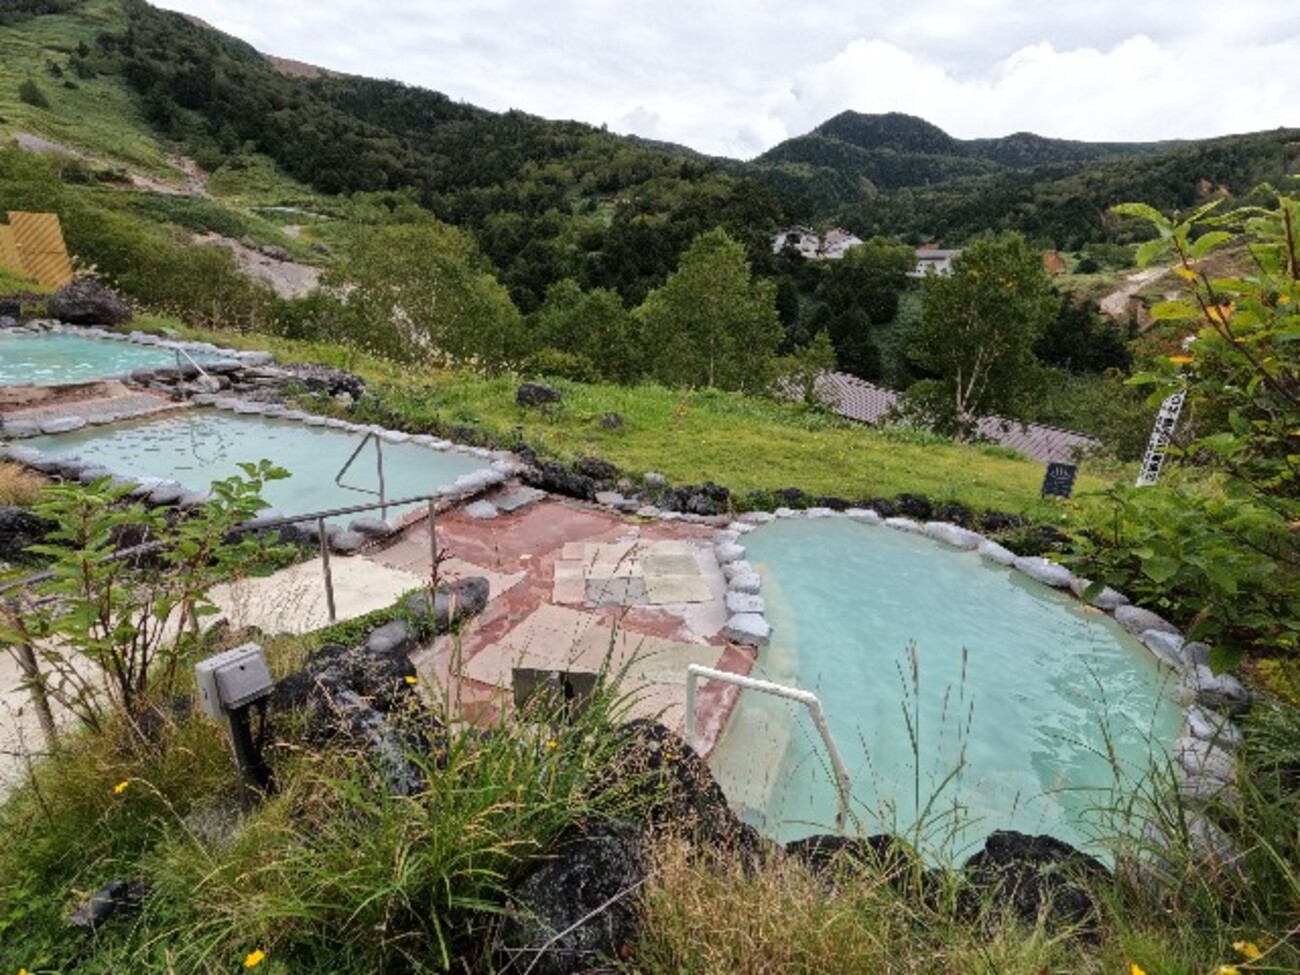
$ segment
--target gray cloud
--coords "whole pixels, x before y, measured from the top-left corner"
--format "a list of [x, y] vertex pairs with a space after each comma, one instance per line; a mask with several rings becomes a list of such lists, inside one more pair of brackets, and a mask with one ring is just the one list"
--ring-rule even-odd
[[163, 0], [162, 6], [195, 14], [265, 51], [344, 71], [407, 81], [492, 109], [518, 108], [551, 118], [573, 118], [725, 155], [748, 157], [843, 110], [911, 112], [964, 137], [1000, 135], [1019, 130], [1083, 139], [1149, 139], [1202, 136], [1300, 124], [1293, 93], [1300, 90], [1300, 6], [1266, 0], [1155, 2], [1060, 0], [1049, 4], [1019, 0], [866, 0], [847, 9], [828, 0], [713, 0], [704, 4], [673, 0], [553, 0], [544, 5], [510, 0], [485, 0], [470, 5], [443, 0], [400, 0], [379, 4], [354, 0]]

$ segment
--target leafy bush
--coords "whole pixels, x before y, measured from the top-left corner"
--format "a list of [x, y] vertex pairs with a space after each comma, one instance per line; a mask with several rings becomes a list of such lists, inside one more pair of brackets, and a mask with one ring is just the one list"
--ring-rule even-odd
[[19, 85], [18, 92], [19, 98], [24, 103], [40, 109], [48, 110], [51, 106], [48, 98], [40, 87], [34, 80], [28, 78]]

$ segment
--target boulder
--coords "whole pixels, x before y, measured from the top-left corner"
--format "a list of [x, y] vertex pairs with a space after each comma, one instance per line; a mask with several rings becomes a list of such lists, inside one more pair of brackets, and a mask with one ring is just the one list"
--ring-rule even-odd
[[732, 642], [757, 647], [767, 646], [770, 641], [772, 629], [763, 615], [756, 613], [738, 613], [730, 617], [722, 631], [722, 636]]
[[53, 435], [69, 432], [81, 429], [87, 425], [86, 419], [78, 415], [67, 415], [43, 420], [39, 423], [42, 434]]
[[1250, 695], [1240, 681], [1229, 674], [1215, 674], [1207, 665], [1196, 665], [1187, 669], [1174, 692], [1175, 699], [1186, 707], [1195, 704], [1211, 710], [1229, 713], [1242, 713], [1250, 707]]
[[0, 505], [0, 562], [15, 563], [29, 560], [24, 549], [40, 542], [57, 527], [54, 523], [43, 520], [25, 509], [13, 506]]
[[719, 544], [715, 546], [715, 555], [719, 564], [723, 565], [743, 560], [746, 554], [746, 549], [742, 546], [733, 542]]
[[502, 928], [500, 967], [542, 975], [564, 975], [592, 971], [603, 963], [618, 963], [629, 954], [637, 936], [637, 900], [630, 894], [646, 876], [641, 835], [630, 823], [612, 823], [585, 831], [573, 830], [550, 856], [523, 878], [512, 893], [513, 915]]
[[1183, 737], [1176, 741], [1174, 747], [1174, 758], [1188, 776], [1207, 776], [1228, 783], [1236, 781], [1236, 764], [1231, 754], [1211, 742], [1192, 737]]
[[895, 507], [900, 514], [909, 518], [923, 521], [931, 518], [933, 514], [933, 507], [930, 501], [922, 495], [900, 494], [895, 499]]
[[1147, 630], [1140, 635], [1139, 640], [1145, 646], [1164, 664], [1175, 669], [1181, 670], [1185, 665], [1181, 651], [1184, 641], [1183, 636], [1156, 630]]
[[[1129, 604], [1129, 599], [1119, 592], [1106, 585], [1090, 600], [1090, 605], [1107, 612], [1114, 612], [1118, 607]], [[1091, 580], [1075, 576], [1072, 580], [1069, 587], [1076, 597], [1082, 600], [1093, 583]]]
[[108, 883], [77, 907], [68, 919], [68, 926], [94, 931], [114, 915], [123, 910], [137, 910], [151, 891], [149, 885], [142, 881], [131, 882], [118, 880]]
[[388, 522], [380, 518], [369, 516], [354, 518], [348, 525], [348, 531], [362, 535], [368, 538], [384, 538], [393, 533], [394, 527]]
[[55, 290], [48, 302], [49, 315], [68, 324], [81, 325], [99, 325], [116, 326], [130, 321], [133, 316], [130, 306], [112, 290], [94, 278], [79, 277]]
[[11, 439], [21, 439], [39, 436], [41, 432], [40, 426], [37, 422], [13, 418], [0, 418], [0, 434]]
[[948, 545], [965, 550], [976, 550], [984, 540], [982, 536], [975, 532], [947, 522], [927, 522], [924, 527], [924, 531], [928, 536]]
[[1131, 605], [1121, 605], [1114, 610], [1114, 618], [1128, 633], [1138, 636], [1147, 630], [1156, 630], [1174, 634], [1179, 634], [1178, 628], [1150, 610]]
[[765, 603], [763, 597], [755, 594], [736, 592], [727, 592], [725, 598], [726, 609], [729, 614], [746, 614], [750, 613], [761, 614], [765, 613]]
[[187, 492], [185, 486], [174, 480], [164, 480], [155, 485], [146, 498], [148, 504], [156, 506], [165, 506], [177, 504], [184, 498]]
[[922, 534], [924, 530], [921, 524], [910, 518], [898, 516], [885, 518], [883, 524], [891, 528], [902, 531], [915, 534]]
[[1181, 653], [1186, 666], [1209, 665], [1212, 653], [1212, 647], [1202, 642], [1188, 642], [1183, 645]]
[[1024, 556], [1015, 559], [1013, 566], [1016, 570], [1043, 584], [1056, 588], [1068, 588], [1073, 577], [1069, 569], [1057, 563], [1042, 557], [1034, 556]]
[[760, 576], [754, 571], [737, 572], [729, 578], [727, 587], [730, 592], [757, 594], [761, 591], [762, 583]]
[[756, 511], [741, 514], [737, 520], [742, 523], [756, 526], [770, 523], [775, 520], [775, 515], [768, 512]]
[[329, 546], [332, 552], [342, 555], [351, 555], [357, 553], [362, 548], [366, 541], [365, 537], [357, 532], [346, 530], [331, 533], [329, 537]]
[[409, 624], [405, 620], [395, 619], [372, 630], [367, 636], [365, 646], [367, 653], [383, 658], [399, 654], [407, 654], [415, 647], [414, 635]]
[[865, 870], [875, 874], [882, 874], [900, 885], [906, 885], [908, 878], [920, 869], [921, 863], [915, 853], [905, 842], [890, 834], [876, 834], [864, 838], [819, 834], [786, 843], [784, 853], [833, 883], [846, 870], [856, 875]]
[[1243, 741], [1242, 731], [1226, 717], [1199, 707], [1191, 707], [1186, 714], [1186, 734], [1193, 738], [1211, 743], [1227, 750], [1237, 749]]
[[1043, 835], [1031, 836], [1013, 831], [995, 831], [988, 838], [983, 849], [968, 860], [962, 872], [968, 888], [959, 894], [959, 906], [970, 915], [989, 902], [1003, 906], [1020, 922], [1032, 928], [1042, 920], [1049, 929], [1074, 928], [1093, 933], [1098, 919], [1098, 902], [1093, 889], [1110, 881], [1109, 871], [1100, 861], [1051, 836]]
[[559, 403], [563, 397], [562, 392], [556, 388], [547, 384], [536, 382], [525, 382], [518, 387], [515, 398], [518, 405], [524, 407], [536, 407], [551, 403]]
[[488, 580], [482, 577], [466, 577], [439, 587], [431, 603], [427, 592], [416, 592], [407, 596], [403, 604], [404, 610], [411, 615], [422, 629], [432, 633], [445, 633], [480, 613], [486, 608], [490, 594], [490, 586]]
[[641, 811], [650, 830], [665, 830], [686, 836], [706, 847], [722, 850], [753, 851], [763, 844], [752, 829], [741, 822], [733, 811], [705, 761], [677, 735], [653, 719], [637, 719], [620, 728], [616, 752], [594, 787], [599, 794], [612, 794], [645, 799]]
[[846, 516], [852, 520], [862, 523], [869, 524], [879, 524], [882, 520], [881, 516], [874, 510], [867, 508], [850, 508], [845, 511]]

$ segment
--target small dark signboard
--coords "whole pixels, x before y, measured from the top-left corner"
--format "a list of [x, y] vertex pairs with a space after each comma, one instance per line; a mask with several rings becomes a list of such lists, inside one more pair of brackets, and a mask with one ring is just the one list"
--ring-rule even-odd
[[1042, 497], [1053, 496], [1064, 498], [1070, 498], [1078, 470], [1078, 465], [1052, 462], [1048, 464], [1041, 490]]

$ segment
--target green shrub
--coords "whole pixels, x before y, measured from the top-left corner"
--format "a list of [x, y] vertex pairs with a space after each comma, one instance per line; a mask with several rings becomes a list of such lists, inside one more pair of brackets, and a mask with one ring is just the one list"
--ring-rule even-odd
[[40, 109], [48, 110], [51, 106], [48, 98], [40, 87], [34, 80], [28, 78], [19, 85], [18, 92], [19, 98], [24, 103]]

